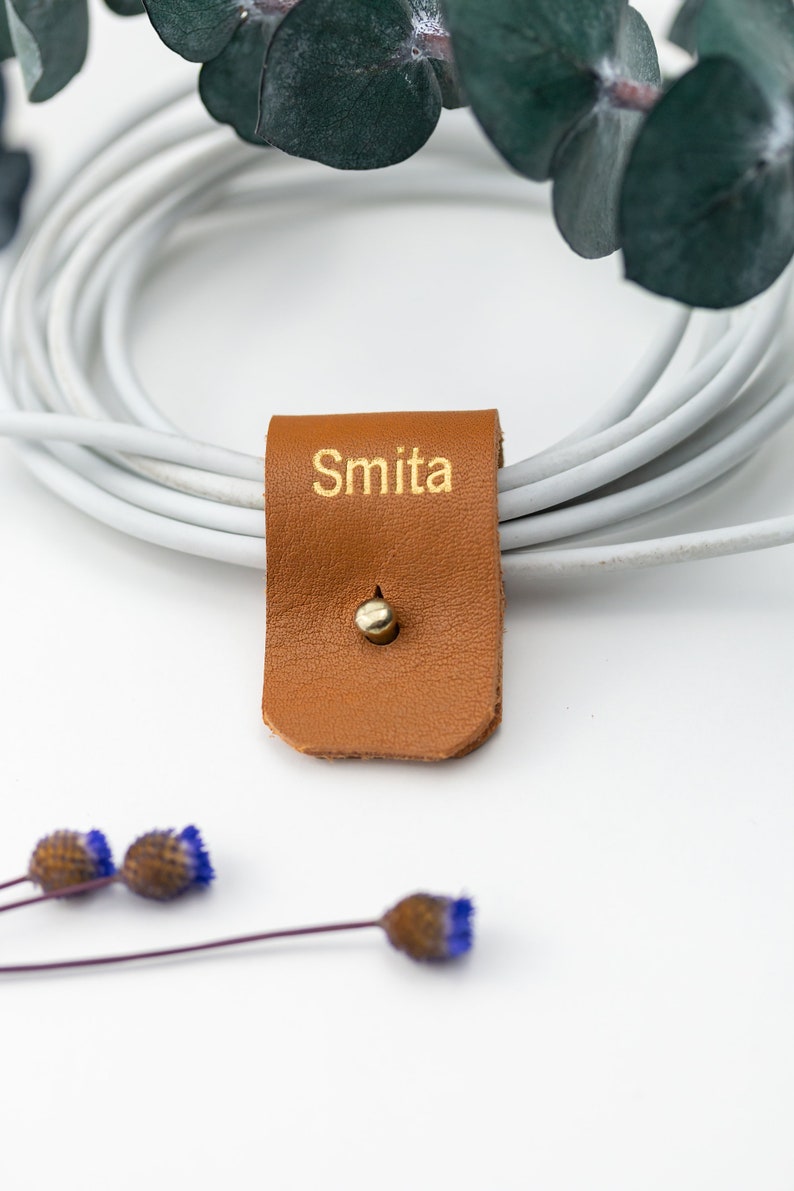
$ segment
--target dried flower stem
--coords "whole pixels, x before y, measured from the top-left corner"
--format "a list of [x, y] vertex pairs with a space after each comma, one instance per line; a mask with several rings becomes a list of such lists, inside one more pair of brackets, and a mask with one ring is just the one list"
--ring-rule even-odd
[[0, 883], [0, 890], [2, 890], [30, 881], [30, 877], [26, 874], [25, 875]]
[[0, 906], [0, 913], [19, 908], [55, 899], [68, 897], [97, 890], [119, 880], [119, 874], [114, 874], [98, 878], [79, 884], [66, 887]]
[[33, 973], [113, 965], [143, 960], [166, 958], [271, 940], [382, 927], [381, 919], [377, 919], [280, 930], [227, 938], [199, 944], [107, 956], [39, 963], [0, 966], [0, 975]]

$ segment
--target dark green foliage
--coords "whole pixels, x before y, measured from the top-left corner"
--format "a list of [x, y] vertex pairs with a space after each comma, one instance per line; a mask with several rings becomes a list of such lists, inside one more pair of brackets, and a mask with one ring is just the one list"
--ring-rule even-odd
[[14, 50], [9, 28], [7, 14], [3, 0], [0, 0], [0, 62], [14, 56]]
[[698, 65], [669, 91], [647, 120], [638, 139], [626, 174], [621, 205], [621, 225], [627, 274], [643, 286], [692, 305], [723, 307], [737, 305], [763, 291], [775, 280], [794, 254], [794, 6], [790, 0], [699, 0], [684, 7], [674, 31], [700, 58]]
[[621, 226], [627, 275], [650, 290], [695, 306], [724, 307], [742, 303], [770, 286], [794, 254], [794, 127], [780, 128], [766, 96], [741, 66], [725, 57], [705, 59], [673, 86], [648, 118], [626, 171], [621, 206]]
[[[22, 202], [30, 182], [31, 174], [31, 163], [29, 155], [25, 151], [9, 150], [0, 142], [0, 248], [5, 247], [13, 237], [19, 222]], [[5, 117], [5, 86], [0, 73], [0, 126], [3, 122]]]
[[490, 0], [445, 0], [444, 8], [457, 63], [473, 110], [491, 140], [514, 169], [532, 179], [543, 180], [550, 176], [555, 153], [566, 136], [590, 113], [599, 96], [598, 65], [614, 53], [627, 0]]
[[145, 11], [143, 3], [143, 0], [105, 0], [108, 7], [118, 15], [123, 16], [132, 16], [141, 14]]
[[[47, 100], [61, 90], [82, 68], [87, 53], [89, 25], [87, 0], [0, 0], [0, 61], [15, 56], [19, 61], [28, 98], [35, 102]], [[109, 7], [119, 15], [128, 16], [144, 13], [142, 0], [105, 0]]]
[[[582, 256], [596, 258], [611, 254], [619, 247], [618, 212], [623, 177], [630, 152], [643, 121], [642, 112], [602, 101], [597, 103], [568, 136], [556, 154], [552, 165], [554, 214], [559, 228], [569, 245]], [[616, 57], [624, 77], [651, 88], [660, 86], [658, 58], [651, 33], [643, 19], [635, 9], [628, 8], [618, 40]]]
[[302, 0], [283, 21], [272, 42], [263, 79], [259, 132], [266, 140], [285, 151], [344, 169], [370, 169], [389, 165], [409, 157], [423, 145], [436, 126], [445, 97], [452, 106], [459, 102], [452, 72], [446, 66], [448, 43], [434, 3], [418, 5], [405, 0]]
[[701, 0], [692, 16], [692, 49], [699, 57], [726, 56], [741, 64], [773, 101], [790, 96], [794, 83], [794, 5], [791, 0]]
[[[649, 289], [693, 305], [732, 306], [767, 288], [794, 254], [794, 2], [790, 0], [684, 0], [670, 36], [698, 57], [695, 68], [663, 94], [655, 46], [643, 18], [624, 0], [104, 0], [115, 13], [127, 17], [145, 9], [162, 40], [183, 57], [202, 64], [198, 89], [209, 112], [248, 141], [346, 169], [371, 169], [398, 162], [416, 152], [433, 132], [442, 108], [468, 103], [497, 149], [516, 171], [535, 180], [552, 179], [555, 220], [566, 240], [581, 256], [599, 257], [624, 247], [627, 275]], [[44, 100], [65, 85], [84, 63], [88, 36], [87, 0], [0, 0], [0, 58], [18, 57], [30, 99]], [[28, 157], [0, 149], [0, 240], [15, 223], [29, 168]]]
[[200, 75], [199, 88], [202, 99], [211, 115], [220, 122], [229, 123], [242, 138], [261, 145], [263, 140], [257, 135], [260, 87], [266, 54], [277, 27], [296, 0], [248, 0], [245, 4], [228, 0], [144, 0], [148, 14], [157, 32], [168, 46], [187, 59], [204, 63]]
[[454, 62], [450, 61], [431, 60], [431, 65], [434, 71], [441, 90], [442, 103], [444, 108], [451, 109], [467, 106], [468, 101], [462, 86], [458, 70]]
[[167, 46], [190, 61], [206, 62], [220, 54], [242, 22], [243, 7], [232, 0], [144, 0], [145, 8], [156, 31]]
[[685, 0], [676, 17], [669, 34], [670, 41], [693, 55], [696, 51], [696, 24], [697, 18], [704, 4], [704, 0]]
[[455, 56], [474, 111], [487, 133], [512, 167], [536, 181], [554, 177], [554, 213], [565, 239], [580, 254], [591, 258], [606, 255], [618, 248], [617, 215], [620, 186], [627, 157], [642, 120], [641, 112], [629, 109], [619, 99], [620, 82], [629, 80], [655, 90], [661, 82], [654, 41], [642, 17], [623, 0], [494, 0], [486, 5], [480, 0], [444, 0]]
[[203, 65], [198, 79], [201, 98], [211, 115], [220, 122], [230, 124], [240, 136], [261, 146], [263, 142], [256, 132], [259, 115], [259, 93], [264, 59], [273, 28], [264, 22], [246, 22], [237, 29], [222, 53]]
[[88, 40], [88, 17], [86, 0], [5, 0], [11, 39], [15, 55], [19, 61], [28, 97], [35, 102], [46, 100], [61, 90], [81, 68], [86, 56]]
[[0, 148], [0, 248], [5, 247], [13, 238], [19, 222], [23, 198], [28, 188], [31, 177], [31, 161], [28, 153], [20, 150], [8, 150]]

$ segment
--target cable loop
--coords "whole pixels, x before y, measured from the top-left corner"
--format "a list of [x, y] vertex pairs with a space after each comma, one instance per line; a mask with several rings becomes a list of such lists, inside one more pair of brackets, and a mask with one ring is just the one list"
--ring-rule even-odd
[[[153, 406], [130, 361], [129, 328], [137, 294], [173, 229], [208, 215], [230, 217], [264, 203], [276, 184], [300, 190], [306, 183], [295, 161], [232, 141], [226, 129], [214, 129], [180, 94], [137, 117], [84, 161], [44, 212], [10, 274], [2, 303], [0, 338], [0, 433], [15, 438], [26, 466], [60, 497], [97, 519], [135, 537], [181, 551], [263, 570], [265, 565], [261, 458], [190, 440]], [[794, 541], [794, 515], [746, 525], [608, 545], [590, 544], [593, 535], [639, 534], [652, 515], [704, 493], [731, 475], [794, 415], [794, 393], [781, 329], [788, 310], [791, 268], [767, 294], [747, 307], [705, 320], [694, 360], [671, 381], [666, 375], [688, 335], [693, 312], [675, 307], [646, 356], [610, 400], [563, 440], [499, 472], [500, 530], [505, 573], [566, 575], [647, 566], [764, 548]], [[456, 193], [504, 194], [504, 177], [491, 167], [474, 174], [454, 176]], [[108, 378], [99, 393], [92, 379], [92, 359], [97, 346]], [[455, 158], [440, 137], [426, 157]], [[423, 167], [422, 162], [407, 183], [414, 192]], [[393, 194], [404, 185], [400, 177], [385, 184]]]

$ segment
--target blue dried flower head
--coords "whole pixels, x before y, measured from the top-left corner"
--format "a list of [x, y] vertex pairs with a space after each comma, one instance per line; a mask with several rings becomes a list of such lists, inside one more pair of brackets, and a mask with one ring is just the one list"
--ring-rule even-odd
[[208, 886], [216, 876], [208, 853], [199, 830], [194, 825], [189, 825], [182, 830], [178, 837], [184, 848], [190, 855], [193, 868], [193, 885]]
[[46, 893], [53, 892], [100, 878], [112, 876], [115, 872], [111, 851], [105, 836], [101, 831], [95, 829], [86, 833], [64, 830], [60, 830], [42, 838], [38, 843], [32, 854], [28, 870], [28, 877]]
[[449, 957], [453, 958], [469, 951], [473, 943], [473, 924], [474, 906], [472, 900], [468, 898], [460, 898], [452, 901], [447, 911], [446, 938]]
[[381, 923], [392, 945], [416, 960], [438, 960], [455, 958], [470, 950], [473, 942], [473, 902], [468, 898], [455, 899], [418, 892], [403, 899], [383, 916]]
[[121, 870], [122, 879], [131, 891], [144, 897], [156, 900], [171, 900], [194, 886], [207, 886], [215, 875], [200, 833], [192, 824], [177, 834], [173, 829], [149, 832], [135, 840], [127, 851]]
[[84, 835], [84, 843], [86, 850], [93, 858], [95, 865], [95, 874], [96, 878], [108, 877], [114, 874], [116, 870], [112, 857], [112, 853], [106, 837], [101, 831], [94, 829]]

